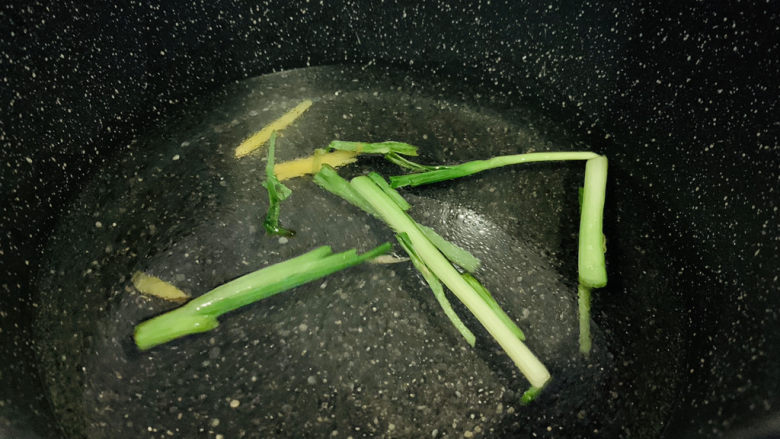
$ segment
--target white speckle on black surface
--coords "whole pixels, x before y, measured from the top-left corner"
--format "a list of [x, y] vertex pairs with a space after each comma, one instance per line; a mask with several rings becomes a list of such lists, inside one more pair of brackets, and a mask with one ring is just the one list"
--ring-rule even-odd
[[[33, 286], [47, 270], [40, 253], [62, 213], [96, 171], [119, 157], [144, 156], [149, 148], [132, 139], [148, 138], [160, 123], [189, 113], [193, 96], [257, 74], [310, 65], [343, 64], [407, 69], [410, 82], [431, 77], [475, 86], [474, 99], [523, 107], [528, 103], [559, 120], [576, 137], [610, 157], [612, 229], [621, 233], [610, 236], [611, 269], [628, 280], [610, 287], [611, 296], [594, 303], [594, 317], [608, 336], [640, 344], [647, 338], [686, 347], [678, 357], [685, 384], [673, 390], [660, 383], [648, 394], [637, 376], [647, 357], [626, 355], [615, 360], [629, 371], [609, 392], [620, 405], [631, 397], [635, 411], [655, 418], [640, 425], [628, 420], [621, 425], [589, 426], [587, 433], [641, 437], [643, 427], [672, 437], [759, 436], [779, 431], [763, 420], [776, 416], [780, 381], [774, 366], [780, 359], [778, 284], [777, 193], [778, 172], [777, 11], [773, 2], [645, 4], [588, 2], [577, 4], [483, 0], [461, 5], [432, 1], [412, 6], [386, 1], [380, 7], [358, 2], [195, 2], [188, 4], [139, 3], [94, 5], [49, 4], [11, 1], [1, 5], [0, 74], [0, 194], [0, 331], [0, 437], [59, 437], [37, 370], [39, 343], [30, 330], [32, 316], [42, 304]], [[97, 280], [108, 258], [139, 258], [130, 244], [120, 240], [94, 247], [78, 271], [74, 283], [90, 285], [82, 294], [96, 302], [77, 310], [61, 309], [57, 319], [107, 311], [125, 291]], [[190, 148], [228, 148], [209, 135], [235, 131], [234, 120], [247, 114], [259, 117], [272, 109], [265, 105], [239, 111], [188, 139], [166, 138], [174, 146], [158, 162], [181, 153], [180, 165], [190, 162]], [[92, 331], [73, 332], [75, 348], [62, 366], [91, 375], [92, 369], [74, 360], [78, 351], [97, 344]], [[128, 229], [120, 210], [115, 219], [100, 218], [104, 226], [96, 230], [93, 217], [79, 232], [97, 233], [96, 242]], [[159, 170], [141, 169], [124, 173], [129, 185], [150, 186], [143, 178], [160, 179]], [[169, 431], [153, 422], [123, 418], [116, 425], [135, 431], [150, 426], [155, 437]], [[659, 415], [655, 392], [666, 393], [678, 404], [671, 419]], [[213, 262], [193, 254], [184, 265], [185, 273], [207, 271]], [[683, 292], [683, 308], [658, 306], [666, 289]], [[206, 418], [186, 419], [200, 435], [232, 437], [209, 429]], [[536, 435], [564, 436], [568, 431], [548, 422]], [[136, 230], [143, 239], [178, 241], [162, 226], [155, 237]], [[649, 281], [659, 287], [649, 295], [637, 294], [633, 286]], [[691, 329], [675, 339], [673, 327], [681, 315]], [[251, 222], [236, 218], [242, 233], [258, 233]], [[511, 422], [483, 433], [487, 437], [516, 428]], [[225, 189], [234, 187], [217, 175], [210, 184]], [[338, 430], [342, 436], [370, 434], [345, 427]], [[165, 221], [174, 225], [182, 219], [172, 209]], [[193, 277], [187, 281], [203, 292], [204, 279]], [[247, 270], [252, 258], [242, 256], [236, 266]], [[666, 262], [648, 270], [647, 260]], [[627, 307], [640, 307], [644, 313], [632, 314]], [[560, 258], [547, 248], [546, 260]], [[209, 162], [214, 174], [222, 165]]]
[[[620, 388], [644, 347], [657, 346], [641, 362], [659, 365], [631, 390], [656, 394], [654, 417], [670, 411], [672, 403], [652, 382], [663, 380], [669, 389], [678, 385], [675, 377], [684, 319], [667, 316], [662, 333], [654, 323], [644, 326], [641, 346], [625, 340], [619, 319], [654, 310], [662, 296], [666, 307], [680, 307], [679, 295], [655, 281], [662, 268], [644, 261], [638, 280], [626, 274], [620, 281], [640, 295], [630, 309], [610, 313], [603, 330], [594, 326], [595, 350], [589, 362], [582, 359], [576, 348], [576, 268], [577, 188], [583, 171], [574, 164], [546, 164], [498, 170], [458, 181], [406, 192], [414, 216], [478, 256], [484, 263], [478, 275], [510, 314], [522, 322], [530, 346], [547, 364], [556, 379], [531, 407], [518, 406], [526, 382], [505, 355], [461, 305], [454, 306], [480, 338], [476, 349], [467, 350], [410, 264], [365, 264], [228, 314], [210, 336], [190, 336], [142, 353], [136, 352], [129, 339], [134, 324], [168, 309], [170, 305], [145, 301], [128, 287], [129, 273], [139, 270], [180, 281], [177, 286], [198, 294], [258, 267], [294, 256], [319, 245], [365, 250], [393, 237], [386, 227], [302, 178], [287, 183], [294, 193], [282, 204], [282, 223], [298, 232], [285, 243], [247, 225], [262, 221], [268, 197], [257, 183], [259, 153], [237, 161], [230, 148], [257, 127], [231, 122], [231, 127], [207, 136], [208, 144], [230, 145], [219, 149], [192, 143], [186, 163], [170, 163], [166, 149], [180, 147], [152, 135], [137, 142], [149, 152], [124, 158], [93, 181], [55, 233], [46, 254], [49, 270], [40, 277], [39, 333], [88, 334], [90, 347], [66, 362], [53, 362], [50, 352], [74, 352], [81, 338], [53, 336], [42, 342], [40, 353], [55, 409], [65, 424], [92, 437], [132, 434], [135, 427], [119, 432], [102, 396], [110, 389], [113, 404], [132, 416], [186, 435], [199, 425], [193, 418], [221, 419], [220, 432], [234, 436], [250, 421], [257, 435], [322, 436], [335, 429], [379, 433], [393, 423], [401, 436], [436, 429], [441, 435], [474, 436], [485, 430], [498, 434], [539, 431], [554, 419], [559, 429], [575, 430], [596, 425], [608, 431], [610, 419], [639, 416], [634, 395], [614, 401], [597, 392], [600, 387]], [[286, 106], [307, 97], [316, 101], [305, 118], [286, 130], [277, 147], [280, 160], [300, 156], [334, 138], [419, 140], [422, 161], [450, 163], [528, 149], [574, 148], [547, 120], [521, 108], [500, 114], [443, 85], [393, 90], [404, 76], [342, 68], [318, 68], [262, 77], [229, 87], [193, 110], [200, 122], [183, 121], [160, 132], [166, 137], [200, 138], [202, 129], [255, 105]], [[85, 212], [99, 210], [104, 219], [120, 225], [86, 243], [75, 233]], [[88, 275], [64, 282], [92, 247], [121, 241], [129, 250], [90, 262]], [[359, 174], [373, 168], [387, 174], [397, 170], [379, 158], [366, 157], [342, 173]], [[151, 404], [130, 402], [175, 399], [184, 418], [172, 419]], [[569, 415], [592, 403], [602, 409], [584, 420]], [[117, 370], [127, 377], [122, 388], [114, 387], [107, 370]], [[499, 414], [493, 409], [498, 402], [516, 409]], [[356, 118], [341, 119], [342, 108], [350, 108]], [[156, 187], [177, 187], [178, 191], [154, 192]], [[296, 410], [270, 416], [284, 405]], [[124, 177], [141, 169], [139, 181]], [[89, 375], [70, 368], [83, 363]], [[251, 418], [257, 412], [270, 414], [260, 419]], [[382, 89], [378, 99], [367, 91]], [[82, 297], [82, 292], [110, 292]], [[74, 255], [74, 245], [87, 246]], [[614, 364], [614, 357], [632, 360]], [[338, 86], [338, 97], [327, 89]], [[448, 150], [438, 147], [446, 139]]]

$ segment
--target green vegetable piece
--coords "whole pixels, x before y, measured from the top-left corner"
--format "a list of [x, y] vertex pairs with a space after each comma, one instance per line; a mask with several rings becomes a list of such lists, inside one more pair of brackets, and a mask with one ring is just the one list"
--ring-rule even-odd
[[475, 347], [475, 335], [466, 326], [455, 312], [445, 294], [441, 283], [434, 273], [433, 274], [415, 252], [409, 239], [407, 233], [400, 233], [395, 236], [407, 254], [415, 267], [420, 273], [428, 284], [442, 309], [452, 324], [459, 332], [470, 346]]
[[266, 180], [262, 185], [267, 189], [269, 201], [269, 207], [264, 222], [265, 229], [269, 234], [289, 237], [294, 235], [295, 232], [281, 227], [279, 223], [280, 207], [282, 201], [289, 197], [291, 190], [279, 181], [274, 172], [274, 160], [276, 136], [276, 131], [271, 134], [269, 145], [266, 168]]
[[580, 284], [590, 288], [601, 288], [607, 284], [607, 277], [605, 261], [605, 243], [603, 231], [603, 214], [605, 199], [607, 176], [607, 158], [599, 155], [597, 158], [589, 159], [586, 164], [579, 234], [578, 271]]
[[525, 341], [525, 336], [523, 332], [502, 309], [488, 290], [475, 278], [471, 274], [465, 273], [461, 275], [480, 295], [497, 316], [521, 341]]
[[451, 166], [436, 170], [413, 174], [390, 177], [390, 185], [395, 188], [409, 186], [418, 186], [453, 179], [470, 175], [490, 169], [516, 164], [544, 161], [586, 160], [598, 157], [596, 153], [588, 152], [539, 152], [495, 157], [485, 160], [478, 160]]
[[351, 204], [372, 215], [375, 215], [371, 206], [365, 201], [361, 195], [357, 193], [347, 180], [341, 177], [335, 169], [325, 163], [321, 169], [313, 178], [314, 182], [324, 189], [342, 198]]
[[587, 356], [590, 352], [592, 347], [592, 341], [590, 331], [590, 319], [591, 297], [591, 288], [578, 284], [578, 303], [579, 325], [579, 351]]
[[388, 196], [368, 177], [362, 176], [352, 179], [351, 184], [373, 208], [379, 216], [397, 233], [406, 233], [414, 251], [425, 264], [464, 304], [474, 315], [510, 357], [518, 368], [534, 387], [542, 388], [550, 378], [548, 370], [530, 350], [496, 315], [469, 283], [464, 280], [451, 264], [422, 233], [415, 222]]
[[243, 306], [323, 277], [335, 272], [361, 263], [388, 252], [391, 248], [391, 243], [385, 243], [359, 256], [354, 249], [333, 255], [330, 246], [323, 246], [291, 259], [266, 267], [233, 280], [218, 287], [178, 308], [143, 322], [136, 326], [134, 336], [136, 344], [142, 351], [180, 337], [210, 330], [218, 326], [217, 317]]
[[335, 140], [328, 145], [328, 149], [335, 150], [351, 151], [363, 154], [388, 154], [392, 153], [413, 156], [417, 156], [418, 147], [402, 142], [390, 141], [370, 143], [364, 142], [355, 142]]
[[432, 166], [422, 165], [415, 162], [409, 160], [396, 153], [390, 153], [385, 155], [385, 159], [392, 163], [393, 163], [404, 169], [408, 169], [414, 172], [422, 172], [445, 168], [447, 166]]
[[382, 176], [375, 172], [368, 173], [368, 177], [384, 191], [402, 210], [406, 211], [411, 207], [407, 201], [394, 189], [390, 186]]
[[578, 287], [579, 343], [580, 352], [587, 356], [590, 352], [592, 347], [590, 325], [591, 292], [593, 288], [606, 286], [607, 278], [605, 261], [606, 239], [603, 233], [603, 210], [605, 201], [607, 170], [608, 163], [606, 157], [600, 156], [586, 161], [585, 180], [584, 187], [579, 189], [579, 198], [581, 214], [580, 223], [578, 265], [579, 280]]
[[[328, 191], [337, 195], [366, 212], [376, 216], [371, 206], [350, 186], [348, 182], [344, 179], [331, 167], [324, 165], [321, 171], [314, 176], [314, 181]], [[450, 260], [468, 272], [475, 272], [479, 267], [480, 261], [469, 252], [446, 240], [431, 228], [418, 224], [419, 228], [438, 249]], [[410, 208], [409, 203], [378, 174], [373, 172], [367, 176], [373, 181], [404, 211]]]
[[470, 273], [476, 272], [482, 262], [466, 250], [456, 245], [442, 237], [434, 229], [418, 223], [418, 226], [423, 233], [449, 260], [463, 269]]
[[526, 405], [533, 401], [537, 396], [541, 393], [542, 389], [534, 386], [531, 386], [527, 391], [523, 393], [521, 400], [521, 405]]

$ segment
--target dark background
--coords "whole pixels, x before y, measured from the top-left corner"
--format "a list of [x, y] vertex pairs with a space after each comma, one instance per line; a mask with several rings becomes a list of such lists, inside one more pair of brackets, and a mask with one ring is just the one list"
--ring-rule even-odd
[[393, 66], [424, 77], [428, 75], [469, 82], [491, 93], [515, 96], [518, 102], [529, 102], [570, 126], [582, 139], [598, 147], [656, 195], [664, 217], [680, 233], [657, 237], [691, 262], [680, 273], [690, 294], [691, 344], [687, 392], [680, 396], [678, 415], [669, 421], [668, 436], [711, 436], [777, 420], [780, 385], [780, 325], [777, 270], [778, 266], [778, 76], [780, 8], [776, 2], [680, 2], [663, 7], [644, 2], [520, 2], [482, 0], [471, 2], [295, 2], [275, 1], [109, 2], [3, 3], [0, 9], [0, 330], [0, 437], [56, 437], [36, 372], [28, 325], [35, 302], [28, 281], [57, 214], [96, 166], [110, 160], [132, 137], [186, 106], [189, 99], [227, 82], [283, 69], [336, 63]]

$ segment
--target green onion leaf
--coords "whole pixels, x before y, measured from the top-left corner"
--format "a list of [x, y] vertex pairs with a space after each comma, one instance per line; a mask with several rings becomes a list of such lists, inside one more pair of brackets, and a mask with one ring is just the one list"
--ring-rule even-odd
[[531, 153], [501, 156], [494, 157], [486, 160], [478, 160], [455, 165], [432, 171], [390, 177], [391, 186], [395, 188], [409, 186], [418, 186], [453, 179], [470, 175], [490, 169], [516, 164], [544, 161], [586, 160], [598, 157], [596, 153], [588, 152], [541, 152], [537, 153]]
[[328, 145], [328, 149], [335, 150], [351, 151], [363, 154], [388, 154], [392, 153], [413, 156], [417, 156], [418, 147], [402, 142], [390, 141], [370, 143], [364, 142], [355, 142], [335, 140]]
[[530, 350], [496, 315], [469, 283], [465, 281], [452, 265], [422, 233], [415, 222], [386, 194], [368, 177], [363, 176], [352, 179], [351, 184], [373, 208], [376, 213], [397, 233], [406, 233], [414, 251], [425, 264], [459, 299], [474, 315], [510, 357], [532, 386], [542, 388], [550, 378], [548, 370]]
[[409, 203], [394, 189], [390, 186], [384, 178], [375, 172], [368, 173], [368, 177], [384, 191], [401, 209], [405, 211], [409, 209], [410, 207]]
[[591, 297], [591, 288], [578, 284], [578, 303], [579, 325], [579, 344], [580, 352], [586, 355], [590, 353], [592, 345], [590, 330], [590, 319]]
[[365, 201], [361, 195], [357, 193], [347, 180], [341, 177], [335, 169], [325, 163], [321, 169], [313, 178], [314, 182], [324, 189], [340, 197], [351, 204], [374, 216], [373, 208]]
[[411, 242], [406, 233], [400, 233], [395, 236], [402, 247], [407, 253], [416, 269], [420, 272], [424, 279], [428, 284], [438, 302], [445, 314], [453, 325], [459, 332], [470, 346], [475, 347], [475, 335], [465, 325], [455, 312], [445, 294], [441, 283], [436, 275], [431, 272], [425, 264], [414, 251]]
[[274, 160], [276, 136], [276, 131], [271, 134], [269, 145], [266, 168], [266, 180], [262, 185], [267, 189], [269, 201], [269, 207], [264, 222], [265, 229], [269, 234], [289, 237], [294, 235], [294, 231], [286, 229], [280, 226], [279, 222], [280, 208], [281, 201], [285, 200], [291, 194], [291, 190], [280, 182], [277, 178], [274, 172]]
[[385, 159], [392, 163], [396, 164], [400, 167], [416, 172], [432, 171], [433, 170], [445, 168], [447, 166], [430, 166], [419, 164], [415, 162], [409, 160], [396, 153], [390, 153], [385, 155]]
[[464, 273], [462, 276], [479, 294], [485, 302], [502, 322], [522, 341], [525, 341], [525, 336], [523, 332], [498, 304], [492, 295], [478, 280], [468, 273]]
[[477, 271], [481, 263], [479, 259], [466, 250], [456, 245], [442, 237], [433, 229], [418, 223], [418, 226], [423, 233], [449, 260], [469, 273], [473, 273]]

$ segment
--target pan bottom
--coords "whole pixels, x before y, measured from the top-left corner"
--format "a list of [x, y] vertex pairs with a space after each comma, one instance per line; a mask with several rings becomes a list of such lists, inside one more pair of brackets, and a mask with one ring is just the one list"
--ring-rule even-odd
[[[232, 150], [246, 137], [304, 99], [312, 99], [312, 107], [282, 133], [277, 145], [277, 162], [307, 155], [334, 139], [370, 141], [399, 140], [419, 145], [422, 163], [453, 163], [527, 151], [588, 149], [571, 141], [567, 131], [533, 110], [512, 106], [497, 96], [484, 96], [451, 84], [424, 82], [398, 73], [343, 67], [321, 67], [268, 75], [231, 85], [197, 101], [153, 132], [131, 142], [89, 185], [61, 220], [50, 241], [38, 280], [37, 350], [46, 388], [65, 435], [69, 437], [336, 437], [465, 437], [629, 435], [633, 437], [657, 437], [671, 411], [684, 366], [685, 324], [681, 295], [668, 275], [674, 262], [653, 239], [652, 205], [620, 198], [637, 190], [618, 168], [607, 223], [610, 286], [594, 294], [594, 352], [586, 359], [577, 352], [576, 277], [577, 192], [584, 168], [581, 163], [535, 164], [494, 170], [460, 180], [404, 191], [413, 206], [409, 214], [475, 254], [484, 263], [477, 275], [524, 331], [530, 347], [550, 369], [554, 381], [531, 406], [520, 406], [519, 399], [528, 384], [479, 324], [452, 298], [458, 313], [477, 336], [477, 348], [467, 346], [445, 318], [432, 295], [409, 263], [359, 266], [246, 307], [223, 317], [217, 329], [139, 353], [131, 341], [133, 326], [176, 305], [138, 295], [129, 280], [134, 272], [144, 270], [196, 296], [240, 275], [322, 245], [362, 251], [394, 237], [384, 225], [318, 188], [307, 177], [289, 181], [293, 195], [282, 204], [281, 224], [298, 231], [290, 240], [267, 236], [261, 227], [268, 201], [263, 187], [264, 151], [236, 160]], [[400, 171], [380, 158], [366, 157], [342, 171], [344, 177], [374, 170], [388, 176]]]

